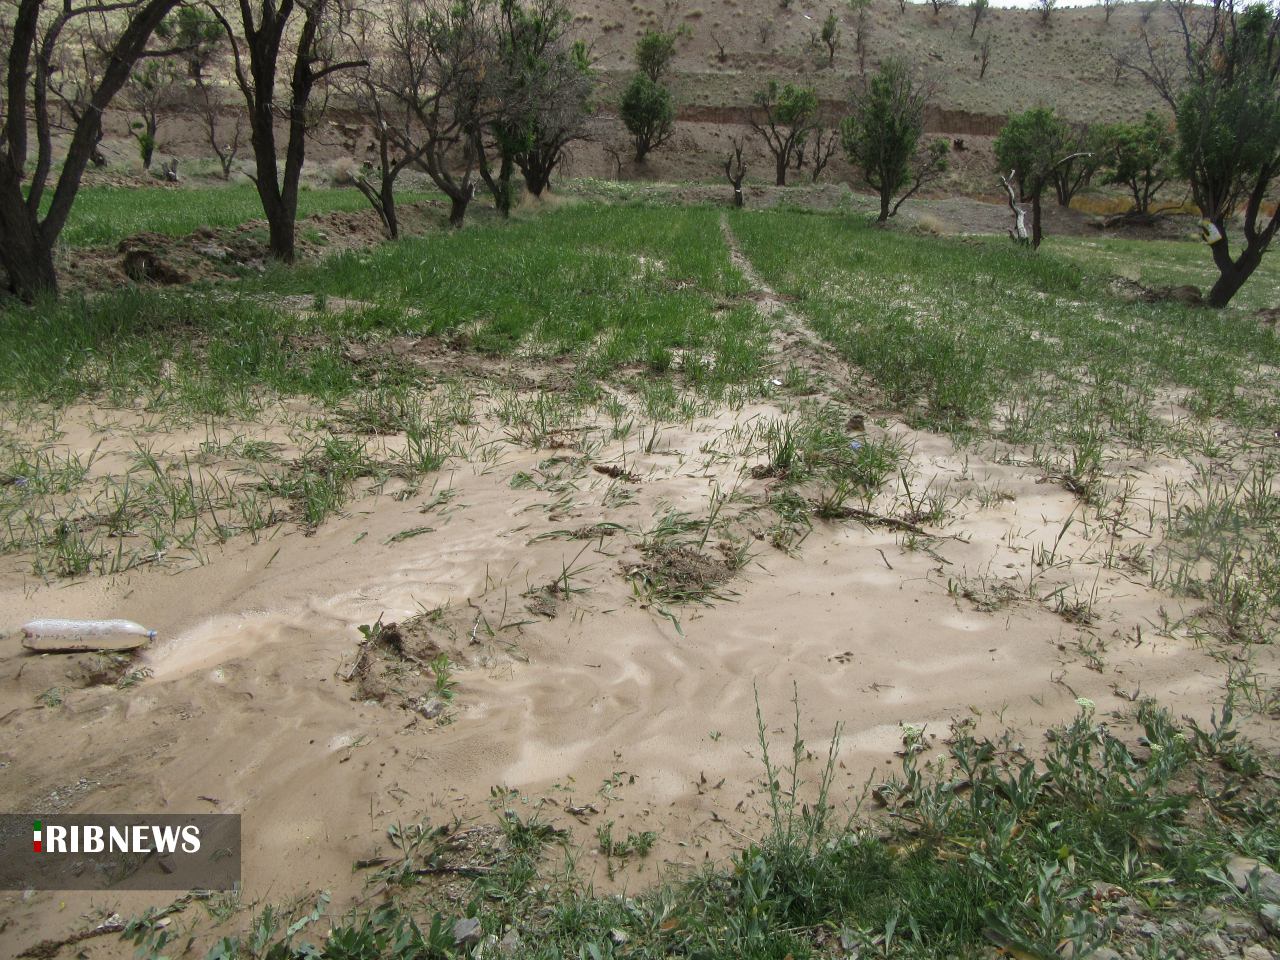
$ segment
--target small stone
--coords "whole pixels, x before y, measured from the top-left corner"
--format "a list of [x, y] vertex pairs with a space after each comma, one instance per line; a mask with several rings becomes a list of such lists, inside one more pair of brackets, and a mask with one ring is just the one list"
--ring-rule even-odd
[[508, 957], [515, 957], [522, 946], [522, 942], [518, 932], [514, 928], [507, 931], [499, 944], [499, 951], [501, 956]]
[[1100, 946], [1088, 955], [1091, 960], [1123, 960], [1121, 954], [1107, 946]]
[[1259, 912], [1259, 918], [1264, 928], [1274, 936], [1280, 936], [1280, 906], [1270, 903], [1262, 906]]
[[1280, 874], [1267, 865], [1253, 858], [1243, 857], [1234, 857], [1226, 864], [1226, 872], [1237, 888], [1243, 891], [1248, 889], [1252, 880], [1256, 884], [1257, 893], [1263, 899], [1273, 903], [1280, 903]]
[[437, 698], [431, 698], [418, 701], [416, 709], [425, 719], [434, 719], [442, 714], [445, 708], [445, 703], [441, 700]]
[[1242, 960], [1275, 960], [1275, 956], [1271, 951], [1259, 944], [1252, 944], [1245, 949], [1242, 954]]
[[455, 922], [452, 929], [453, 937], [457, 945], [470, 945], [479, 942], [482, 936], [482, 928], [479, 920], [474, 918], [462, 918]]
[[1201, 937], [1199, 942], [1209, 956], [1217, 958], [1229, 956], [1233, 951], [1224, 939], [1217, 933], [1208, 933]]
[[1231, 913], [1225, 916], [1224, 931], [1230, 936], [1236, 938], [1249, 938], [1258, 939], [1264, 936], [1265, 932], [1258, 922], [1251, 918], [1239, 914]]
[[1149, 911], [1145, 905], [1135, 897], [1129, 896], [1125, 896], [1115, 901], [1117, 909], [1121, 912], [1134, 916], [1150, 916]]

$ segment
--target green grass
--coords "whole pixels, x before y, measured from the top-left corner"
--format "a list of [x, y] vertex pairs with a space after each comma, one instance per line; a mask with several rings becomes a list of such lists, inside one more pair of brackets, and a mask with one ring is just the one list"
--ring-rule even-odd
[[[1091, 273], [1103, 275], [1110, 274], [1138, 281], [1149, 287], [1195, 285], [1206, 293], [1218, 276], [1207, 246], [1198, 242], [1112, 239], [1092, 239], [1080, 237], [1052, 237], [1046, 247], [1055, 255], [1076, 262]], [[1280, 306], [1280, 268], [1272, 257], [1268, 257], [1232, 301], [1231, 310], [1245, 312]], [[1242, 237], [1235, 230], [1230, 237], [1237, 254]]]
[[[1280, 360], [1280, 339], [1238, 313], [1126, 303], [1109, 293], [1104, 282], [1049, 247], [1033, 254], [998, 238], [957, 241], [879, 229], [855, 218], [790, 212], [771, 214], [737, 213], [731, 221], [746, 253], [770, 284], [791, 297], [813, 327], [874, 380], [885, 399], [923, 425], [956, 431], [990, 432], [1016, 443], [1052, 442], [1067, 448], [1099, 434], [1136, 449], [1150, 450], [1183, 440], [1152, 411], [1174, 392], [1197, 418], [1221, 417], [1254, 428], [1276, 420], [1280, 412], [1275, 381], [1268, 371]], [[1252, 282], [1265, 288], [1271, 267]]]
[[568, 206], [530, 219], [386, 245], [373, 251], [342, 254], [320, 265], [278, 274], [265, 281], [272, 289], [339, 296], [374, 303], [383, 313], [406, 312], [401, 324], [412, 332], [454, 337], [484, 352], [505, 353], [519, 347], [543, 357], [575, 355], [580, 372], [600, 377], [622, 365], [638, 364], [659, 375], [675, 369], [697, 385], [741, 382], [758, 370], [764, 345], [764, 327], [750, 303], [739, 302], [747, 287], [728, 259], [715, 210], [614, 209], [586, 204]]
[[[201, 227], [230, 227], [263, 217], [260, 199], [252, 183], [237, 183], [224, 186], [182, 186], [170, 188], [138, 188], [88, 185], [80, 189], [60, 242], [69, 247], [113, 246], [126, 237], [143, 231], [178, 236], [186, 235]], [[334, 211], [352, 211], [366, 209], [369, 205], [357, 189], [304, 188], [299, 193], [299, 218]], [[431, 193], [405, 191], [397, 197], [402, 204], [439, 196]]]
[[[0, 309], [0, 396], [66, 404], [84, 397], [101, 397], [113, 405], [125, 405], [138, 397], [200, 414], [251, 410], [261, 394], [306, 396], [331, 405], [381, 382], [413, 377], [412, 368], [388, 360], [356, 366], [343, 358], [343, 343], [406, 334], [449, 336], [485, 352], [573, 356], [578, 377], [606, 376], [627, 365], [649, 377], [678, 373], [687, 384], [713, 392], [758, 375], [768, 332], [751, 304], [741, 300], [746, 286], [729, 261], [713, 211], [635, 211], [626, 217], [600, 207], [570, 207], [530, 220], [479, 225], [463, 231], [404, 241], [294, 269], [278, 269], [229, 297], [226, 290], [126, 289], [86, 300], [73, 297], [31, 309], [12, 304]], [[351, 309], [294, 314], [271, 305], [274, 296], [300, 292], [355, 299], [366, 305]]]

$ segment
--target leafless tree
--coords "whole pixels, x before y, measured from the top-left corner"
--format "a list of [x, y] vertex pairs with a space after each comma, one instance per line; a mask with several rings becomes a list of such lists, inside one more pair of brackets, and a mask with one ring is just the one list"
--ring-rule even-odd
[[[341, 0], [239, 0], [234, 22], [216, 6], [209, 7], [226, 32], [233, 57], [235, 80], [246, 102], [256, 173], [252, 176], [268, 223], [271, 254], [285, 263], [294, 261], [298, 196], [308, 134], [322, 119], [326, 97], [313, 104], [313, 95], [327, 92], [327, 80], [338, 72], [364, 65], [364, 61], [345, 52], [349, 10]], [[276, 88], [283, 56], [289, 76], [286, 96], [279, 103]], [[283, 118], [286, 132], [283, 168], [280, 164], [275, 123]]]
[[735, 137], [731, 139], [732, 151], [724, 165], [725, 174], [734, 189], [734, 206], [741, 209], [744, 205], [744, 198], [742, 186], [747, 170], [743, 157], [744, 144], [741, 138]]
[[1104, 22], [1110, 23], [1109, 22], [1110, 17], [1121, 1], [1122, 0], [1102, 0], [1102, 4], [1104, 9]]
[[811, 181], [816, 183], [840, 144], [841, 140], [838, 129], [825, 129], [818, 127], [812, 140], [811, 173]]
[[[245, 116], [242, 109], [230, 106], [220, 92], [203, 80], [195, 85], [193, 104], [204, 128], [206, 140], [219, 162], [222, 180], [229, 180], [231, 171], [242, 146]], [[226, 123], [223, 116], [229, 108], [234, 122]]]
[[981, 43], [978, 56], [980, 67], [979, 79], [980, 81], [984, 78], [987, 71], [990, 60], [991, 50], [991, 39], [990, 34], [987, 34]]
[[[52, 251], [69, 214], [85, 170], [101, 137], [101, 115], [125, 83], [138, 60], [148, 54], [153, 32], [179, 0], [115, 0], [107, 7], [95, 0], [79, 3], [74, 0], [16, 0], [3, 53], [3, 91], [0, 95], [0, 260], [10, 289], [25, 301], [58, 291]], [[77, 101], [82, 106], [73, 124], [51, 199], [46, 193], [55, 162], [50, 80], [56, 69], [56, 57], [69, 35], [95, 17], [101, 29], [97, 35], [104, 53], [99, 74], [83, 88]], [[30, 152], [32, 133], [35, 139], [34, 164]]]
[[716, 59], [721, 64], [726, 63], [728, 58], [724, 45], [717, 39], [714, 33], [711, 33], [712, 42], [716, 45], [717, 49]]
[[[104, 38], [98, 35], [106, 26], [98, 17], [86, 17], [51, 51], [48, 63], [47, 90], [58, 106], [51, 119], [51, 127], [64, 132], [71, 132], [83, 122], [87, 122], [92, 111], [91, 94], [101, 81], [106, 58], [102, 45]], [[95, 132], [89, 161], [97, 168], [105, 167], [107, 160], [100, 149], [104, 131], [100, 122]]]

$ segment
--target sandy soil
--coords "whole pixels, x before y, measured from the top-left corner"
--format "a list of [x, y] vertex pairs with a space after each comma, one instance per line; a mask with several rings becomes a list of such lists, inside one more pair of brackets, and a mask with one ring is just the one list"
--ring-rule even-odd
[[[921, 538], [877, 523], [820, 523], [791, 555], [768, 546], [757, 506], [771, 479], [751, 479], [753, 426], [794, 413], [796, 398], [785, 396], [660, 427], [657, 439], [584, 443], [608, 435], [599, 422], [572, 423], [560, 449], [529, 449], [496, 422], [495, 399], [521, 368], [447, 370], [435, 359], [423, 377], [458, 376], [480, 411], [461, 455], [412, 496], [393, 483], [310, 532], [290, 523], [207, 550], [204, 564], [174, 558], [110, 578], [41, 583], [17, 557], [4, 557], [0, 596], [6, 630], [38, 615], [131, 617], [160, 632], [138, 662], [151, 674], [128, 688], [94, 682], [81, 657], [25, 655], [15, 631], [0, 640], [0, 795], [10, 810], [237, 812], [245, 817], [245, 905], [328, 888], [337, 913], [365, 894], [353, 861], [385, 852], [384, 828], [397, 821], [487, 820], [492, 787], [509, 788], [523, 816], [537, 806], [586, 846], [580, 865], [602, 889], [634, 889], [664, 872], [718, 859], [760, 830], [761, 770], [755, 730], [755, 695], [781, 750], [795, 690], [802, 701], [802, 734], [818, 753], [842, 723], [837, 802], [848, 806], [889, 769], [908, 722], [943, 737], [951, 720], [974, 717], [984, 729], [1014, 728], [1034, 750], [1044, 726], [1075, 713], [1077, 697], [1093, 698], [1101, 712], [1125, 709], [1141, 694], [1203, 719], [1223, 685], [1227, 664], [1167, 623], [1182, 612], [1178, 602], [1147, 587], [1145, 576], [1102, 564], [1106, 551], [1147, 535], [1093, 521], [1075, 496], [1004, 449], [966, 450], [868, 409], [867, 430], [898, 434], [910, 447], [912, 488], [948, 489], [948, 519]], [[756, 535], [749, 565], [717, 589], [723, 600], [666, 611], [640, 602], [626, 574], [640, 563], [639, 534], [672, 508], [705, 518], [717, 492], [734, 491], [725, 509], [744, 536]], [[444, 650], [458, 665], [456, 699], [443, 716], [428, 721], [391, 695], [379, 702], [349, 677], [360, 656], [360, 626], [379, 619], [407, 626], [425, 651]], [[10, 953], [81, 928], [104, 911], [133, 915], [164, 895], [0, 894], [0, 950]], [[84, 406], [59, 416], [60, 444], [81, 451], [100, 443], [100, 471], [141, 440], [172, 460], [197, 449], [208, 428], [173, 429], [140, 413]], [[837, 395], [849, 373], [752, 273], [760, 309], [775, 319], [777, 372], [798, 359], [818, 381], [818, 398]], [[609, 869], [592, 836], [608, 820], [617, 835], [650, 828], [661, 835], [652, 855]], [[1185, 462], [1121, 463], [1139, 506], [1187, 476]], [[305, 409], [289, 403], [265, 422], [220, 424], [218, 429], [288, 444]], [[1060, 616], [1049, 601], [1049, 597], [1091, 598], [1090, 617]], [[83, 943], [89, 957], [128, 956], [128, 948], [111, 936]], [[399, 674], [411, 695], [426, 687], [426, 672], [414, 659]], [[577, 541], [556, 535], [603, 522], [627, 528]], [[55, 685], [67, 691], [61, 708], [39, 707], [36, 696]], [[520, 471], [562, 484], [512, 488]], [[577, 570], [569, 592], [546, 589], [567, 567]], [[891, 485], [874, 506], [887, 515], [902, 492]], [[201, 942], [243, 923], [244, 915], [219, 930], [196, 924]], [[528, 369], [529, 392], [555, 371]]]

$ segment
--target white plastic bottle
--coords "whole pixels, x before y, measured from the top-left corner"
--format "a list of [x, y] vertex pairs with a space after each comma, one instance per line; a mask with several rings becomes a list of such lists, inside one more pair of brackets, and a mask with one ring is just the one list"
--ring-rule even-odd
[[86, 620], [46, 618], [29, 621], [21, 628], [27, 637], [49, 637], [102, 636], [120, 634], [144, 636], [153, 641], [157, 635], [156, 631], [148, 629], [133, 621], [120, 619]]

